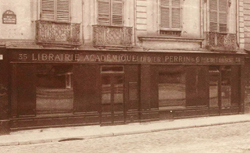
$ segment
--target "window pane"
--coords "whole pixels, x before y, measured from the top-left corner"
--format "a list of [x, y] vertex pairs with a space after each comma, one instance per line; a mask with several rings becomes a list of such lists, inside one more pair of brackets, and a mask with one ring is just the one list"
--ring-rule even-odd
[[216, 107], [220, 106], [218, 104], [218, 93], [219, 77], [219, 70], [216, 68], [212, 69], [214, 68], [210, 68], [209, 73], [210, 77], [209, 75], [209, 107]]
[[124, 71], [124, 67], [122, 66], [104, 66], [101, 68], [101, 72], [104, 73], [123, 73]]
[[42, 113], [40, 114], [49, 113], [70, 112], [72, 112], [73, 108], [73, 89], [71, 85], [72, 66], [66, 65], [54, 66], [56, 65], [38, 65], [37, 68], [37, 72], [36, 99], [36, 104], [37, 114]]
[[115, 76], [114, 79], [114, 103], [123, 103], [123, 77], [121, 76]]
[[222, 77], [221, 78], [221, 97], [222, 107], [230, 107], [231, 105], [231, 68], [230, 66], [226, 66], [222, 68], [221, 73]]
[[158, 94], [159, 103], [159, 107], [176, 106], [185, 106], [186, 100], [186, 93], [185, 78], [185, 74], [183, 73], [160, 73], [159, 75]]
[[108, 76], [102, 76], [102, 98], [101, 96], [102, 100], [102, 103], [111, 103], [111, 78]]
[[139, 97], [138, 87], [138, 83], [136, 82], [129, 82], [129, 100], [131, 101], [135, 101], [139, 99], [138, 97]]

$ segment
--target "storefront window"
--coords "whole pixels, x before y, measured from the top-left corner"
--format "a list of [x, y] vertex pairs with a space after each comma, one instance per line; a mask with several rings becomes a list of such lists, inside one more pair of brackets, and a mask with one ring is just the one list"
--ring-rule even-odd
[[231, 105], [231, 67], [229, 66], [225, 66], [221, 68], [221, 76], [222, 74], [221, 81], [221, 96], [222, 108], [225, 107], [230, 107]]
[[185, 106], [186, 102], [186, 96], [185, 73], [181, 72], [160, 72], [159, 75], [158, 92], [159, 106], [160, 108], [172, 106]]
[[72, 112], [73, 108], [73, 96], [72, 75], [72, 66], [70, 65], [52, 65], [46, 64], [44, 65], [38, 65], [37, 68], [37, 73], [36, 100], [36, 105], [37, 113], [40, 114], [55, 113], [68, 112]]
[[123, 97], [124, 87], [124, 77], [123, 79], [124, 67], [122, 66], [117, 66], [109, 65], [107, 66], [102, 66], [101, 68], [102, 80], [102, 95], [101, 100], [102, 104], [121, 103], [123, 103], [124, 95]]
[[210, 67], [209, 72], [209, 107], [219, 107], [218, 100], [218, 89], [219, 81], [220, 73], [218, 68], [216, 67]]

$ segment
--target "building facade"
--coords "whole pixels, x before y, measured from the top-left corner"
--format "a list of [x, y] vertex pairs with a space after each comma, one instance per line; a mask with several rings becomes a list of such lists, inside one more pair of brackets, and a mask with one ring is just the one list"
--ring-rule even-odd
[[246, 57], [242, 35], [242, 16], [240, 12], [243, 6], [241, 2], [237, 0], [119, 0], [24, 0], [20, 2], [16, 0], [1, 1], [2, 22], [0, 26], [1, 51], [0, 62], [2, 71], [1, 86], [2, 101], [0, 107], [2, 113], [1, 118], [1, 128], [14, 130], [32, 128], [95, 124], [104, 125], [120, 124], [165, 119], [245, 113], [245, 78], [246, 74], [244, 62]]

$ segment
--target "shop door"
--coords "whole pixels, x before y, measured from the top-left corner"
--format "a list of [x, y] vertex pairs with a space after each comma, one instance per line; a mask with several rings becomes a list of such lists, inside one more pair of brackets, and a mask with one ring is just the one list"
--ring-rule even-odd
[[113, 73], [109, 74], [102, 74], [101, 77], [101, 123], [102, 125], [109, 124], [120, 124], [124, 123], [124, 117], [125, 119], [124, 110], [124, 78], [123, 74], [120, 74]]
[[220, 103], [219, 98], [220, 100], [219, 91], [220, 77], [220, 73], [218, 68], [217, 67], [213, 67], [211, 68], [210, 66], [209, 75], [209, 106], [210, 110], [214, 111], [215, 114], [219, 113], [219, 109]]
[[240, 99], [239, 94], [239, 71], [237, 67], [227, 66], [219, 66], [217, 67], [210, 67], [209, 74], [210, 81], [209, 82], [209, 104], [210, 110], [215, 110], [217, 109], [219, 114], [226, 114], [237, 113], [239, 110], [239, 103]]

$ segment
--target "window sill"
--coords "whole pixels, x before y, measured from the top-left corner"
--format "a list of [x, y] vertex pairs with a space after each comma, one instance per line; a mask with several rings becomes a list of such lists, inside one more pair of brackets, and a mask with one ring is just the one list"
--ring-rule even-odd
[[200, 43], [205, 39], [195, 38], [182, 37], [166, 36], [140, 36], [137, 38], [141, 41], [166, 41], [181, 42], [195, 42]]
[[165, 107], [159, 107], [159, 111], [166, 111], [179, 110], [183, 110], [187, 108], [184, 106], [167, 106]]

